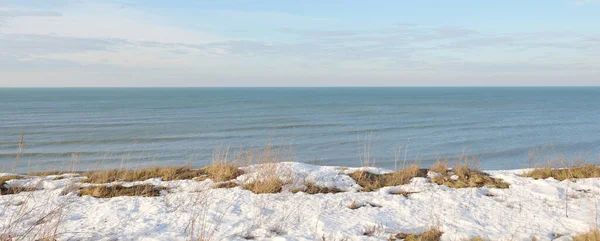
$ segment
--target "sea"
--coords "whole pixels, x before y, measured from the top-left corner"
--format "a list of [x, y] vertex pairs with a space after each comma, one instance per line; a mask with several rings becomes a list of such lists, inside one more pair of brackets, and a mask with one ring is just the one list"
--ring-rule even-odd
[[600, 87], [332, 87], [325, 88], [0, 88], [0, 172], [21, 172], [70, 169], [82, 170], [148, 166], [171, 166], [188, 164], [199, 167], [209, 164], [226, 150], [239, 153], [262, 150], [267, 147], [274, 152], [287, 154], [281, 159], [322, 165], [359, 166], [367, 164], [391, 169], [413, 162], [429, 167], [438, 159], [448, 159], [450, 163], [467, 158], [483, 169], [517, 169], [559, 160], [598, 162], [600, 151]]

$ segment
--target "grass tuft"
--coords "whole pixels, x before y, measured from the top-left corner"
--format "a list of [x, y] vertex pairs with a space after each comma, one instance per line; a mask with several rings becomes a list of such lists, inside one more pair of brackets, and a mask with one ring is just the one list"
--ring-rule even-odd
[[334, 187], [324, 187], [316, 185], [314, 182], [305, 182], [303, 188], [295, 189], [290, 192], [295, 193], [302, 192], [310, 194], [327, 193], [337, 193], [344, 192], [344, 191], [338, 188]]
[[448, 159], [443, 161], [437, 160], [436, 163], [428, 170], [430, 171], [442, 174], [442, 175], [446, 175], [449, 169]]
[[111, 198], [121, 196], [135, 196], [152, 197], [159, 196], [161, 191], [167, 189], [146, 184], [144, 185], [138, 185], [127, 187], [121, 185], [105, 186], [96, 186], [84, 187], [80, 188], [79, 196], [84, 196], [89, 195], [98, 198]]
[[598, 229], [594, 229], [590, 231], [589, 232], [577, 235], [574, 238], [573, 236], [573, 241], [600, 241], [600, 230]]
[[236, 166], [231, 164], [219, 163], [215, 163], [199, 170], [202, 172], [209, 178], [216, 182], [222, 182], [234, 179], [245, 173]]
[[159, 167], [134, 170], [114, 170], [100, 171], [86, 172], [81, 175], [89, 177], [81, 182], [100, 184], [105, 183], [109, 183], [117, 181], [142, 181], [154, 178], [160, 178], [164, 181], [178, 180], [193, 179], [197, 177], [202, 177], [201, 179], [209, 178], [217, 182], [225, 181], [233, 179], [244, 173], [236, 165], [216, 163], [201, 169], [191, 169], [190, 166], [176, 167]]
[[536, 168], [529, 172], [523, 174], [522, 176], [527, 177], [531, 177], [535, 179], [545, 179], [551, 177], [560, 181], [573, 178], [600, 178], [600, 167], [592, 164], [584, 164], [563, 168], [552, 168], [549, 166], [540, 168]]
[[411, 234], [399, 233], [394, 236], [397, 239], [402, 239], [406, 241], [440, 241], [443, 232], [437, 228], [432, 228], [420, 234]]
[[[489, 174], [482, 172], [478, 170], [472, 169], [465, 165], [463, 165], [456, 168], [452, 171], [437, 177], [433, 177], [431, 181], [440, 185], [445, 185], [452, 188], [484, 187], [485, 186], [492, 188], [500, 188], [502, 189], [509, 188], [509, 184], [505, 182], [501, 179], [495, 178], [490, 177]], [[455, 174], [458, 178], [455, 180], [451, 179]]]
[[18, 176], [11, 175], [7, 176], [1, 176], [0, 179], [0, 195], [6, 195], [17, 194], [21, 192], [25, 192], [34, 191], [38, 189], [36, 188], [29, 188], [14, 186], [8, 186], [6, 185], [8, 181], [18, 179], [22, 179], [22, 177]]
[[426, 169], [420, 169], [418, 165], [412, 165], [404, 169], [390, 173], [382, 174], [375, 174], [365, 171], [357, 171], [348, 175], [355, 180], [362, 188], [362, 191], [369, 192], [383, 187], [390, 186], [396, 186], [401, 185], [408, 184], [412, 178], [417, 177], [426, 177]]
[[234, 182], [230, 181], [228, 182], [222, 182], [215, 185], [215, 188], [233, 188], [238, 186], [238, 184]]
[[18, 176], [10, 175], [6, 175], [8, 176], [0, 176], [0, 187], [3, 188], [4, 188], [8, 181], [18, 179], [22, 179], [22, 177]]
[[274, 176], [270, 176], [266, 178], [261, 180], [256, 180], [243, 185], [243, 188], [251, 191], [256, 194], [278, 193], [282, 191], [283, 187], [286, 183], [279, 178], [279, 177]]

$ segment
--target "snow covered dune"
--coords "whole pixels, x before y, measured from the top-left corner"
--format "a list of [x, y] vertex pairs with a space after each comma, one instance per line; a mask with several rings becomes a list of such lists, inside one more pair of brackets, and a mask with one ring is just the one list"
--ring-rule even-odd
[[[441, 240], [467, 240], [478, 237], [488, 240], [571, 240], [574, 235], [596, 228], [600, 221], [600, 178], [574, 179], [560, 181], [553, 179], [536, 179], [520, 176], [526, 170], [493, 171], [487, 172], [492, 177], [509, 184], [509, 188], [452, 188], [429, 181], [438, 174], [430, 172], [424, 177], [413, 177], [408, 184], [384, 187], [366, 193], [349, 174], [359, 170], [374, 173], [385, 173], [390, 171], [376, 168], [348, 168], [312, 165], [293, 162], [251, 166], [242, 168], [245, 174], [236, 177], [232, 185], [220, 185], [226, 182], [213, 182], [210, 178], [164, 181], [159, 178], [130, 182], [122, 181], [109, 184], [124, 188], [141, 185], [156, 187], [152, 195], [99, 198], [81, 194], [82, 187], [107, 186], [103, 184], [81, 183], [86, 178], [75, 174], [41, 177], [25, 176], [20, 179], [7, 180], [3, 188], [22, 187], [38, 190], [0, 196], [0, 239], [33, 240], [50, 237], [60, 240], [328, 240], [386, 240], [400, 233], [421, 233], [433, 227], [442, 231]], [[247, 184], [265, 179], [263, 171], [267, 165], [284, 186], [276, 193], [257, 194], [247, 189]], [[328, 193], [308, 194], [313, 187], [326, 188]]]

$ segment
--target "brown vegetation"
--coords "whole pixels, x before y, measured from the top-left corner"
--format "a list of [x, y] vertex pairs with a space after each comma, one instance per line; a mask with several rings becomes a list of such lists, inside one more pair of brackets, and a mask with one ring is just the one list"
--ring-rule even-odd
[[164, 181], [192, 179], [199, 177], [202, 179], [209, 178], [217, 182], [231, 180], [244, 173], [238, 167], [230, 164], [216, 163], [201, 169], [191, 169], [190, 166], [176, 167], [159, 167], [134, 170], [116, 170], [98, 171], [86, 172], [81, 175], [88, 177], [81, 182], [101, 184], [104, 183], [109, 183], [117, 181], [142, 181], [154, 178], [160, 178]]
[[443, 175], [447, 174], [449, 167], [448, 160], [440, 161], [442, 160], [437, 160], [436, 163], [428, 170], [430, 171], [442, 174]]
[[324, 187], [316, 185], [314, 182], [305, 182], [303, 188], [295, 189], [291, 191], [293, 193], [302, 192], [310, 194], [327, 193], [339, 193], [344, 191], [340, 189], [335, 187]]
[[7, 186], [7, 182], [11, 180], [18, 179], [22, 179], [22, 177], [18, 176], [11, 175], [9, 176], [4, 176], [0, 177], [0, 195], [7, 195], [16, 194], [21, 192], [25, 192], [34, 191], [38, 189], [36, 188], [30, 188], [15, 186]]
[[440, 240], [443, 233], [442, 231], [437, 228], [432, 228], [420, 234], [411, 234], [399, 233], [394, 236], [394, 238], [398, 239], [402, 239], [406, 241], [438, 241]]
[[159, 196], [161, 191], [166, 189], [150, 185], [138, 185], [127, 187], [120, 185], [115, 185], [111, 186], [97, 186], [83, 187], [79, 189], [80, 191], [79, 195], [82, 196], [89, 195], [98, 198], [109, 198], [121, 196], [135, 196], [152, 197]]
[[536, 168], [529, 172], [523, 174], [524, 177], [531, 177], [535, 179], [545, 179], [551, 177], [558, 180], [564, 180], [574, 178], [600, 178], [600, 167], [592, 164], [581, 164], [573, 166], [564, 168], [551, 168], [550, 165], [540, 168]]
[[245, 173], [238, 167], [232, 164], [218, 163], [213, 163], [213, 164], [199, 170], [205, 175], [212, 180], [216, 182], [221, 182], [231, 180], [236, 178]]
[[254, 193], [258, 194], [277, 193], [281, 192], [281, 191], [286, 183], [279, 178], [275, 176], [270, 176], [268, 177], [260, 180], [256, 180], [243, 185], [243, 188], [251, 191]]
[[420, 169], [418, 165], [411, 165], [404, 169], [397, 171], [389, 173], [383, 174], [374, 174], [367, 171], [357, 171], [348, 175], [352, 178], [362, 187], [362, 191], [367, 191], [365, 192], [376, 190], [383, 187], [390, 186], [396, 186], [401, 185], [408, 184], [412, 178], [417, 177], [425, 177], [427, 172], [425, 169]]
[[44, 177], [52, 175], [56, 175], [69, 174], [73, 173], [74, 174], [79, 174], [82, 172], [78, 172], [60, 171], [44, 171], [40, 172], [35, 172], [29, 173], [26, 175], [33, 176], [37, 176]]
[[594, 229], [590, 231], [589, 232], [577, 235], [574, 238], [573, 236], [573, 241], [600, 241], [600, 230], [598, 229]]
[[238, 184], [234, 182], [230, 181], [229, 182], [225, 182], [217, 183], [215, 186], [215, 188], [233, 188], [238, 186]]
[[[440, 185], [445, 185], [454, 188], [484, 187], [485, 186], [492, 188], [509, 188], [509, 184], [500, 179], [490, 177], [489, 174], [476, 170], [472, 169], [465, 165], [458, 167], [447, 173], [437, 177], [433, 177], [431, 181]], [[455, 174], [458, 178], [455, 180], [451, 179]]]

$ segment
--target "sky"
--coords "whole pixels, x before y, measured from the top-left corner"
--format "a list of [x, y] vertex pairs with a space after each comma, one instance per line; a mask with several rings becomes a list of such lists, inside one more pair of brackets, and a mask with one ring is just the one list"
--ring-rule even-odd
[[600, 0], [515, 0], [465, 1], [461, 0], [419, 1], [391, 0], [387, 1], [317, 0], [290, 1], [274, 0], [103, 0], [0, 0], [0, 87], [75, 87], [250, 86], [255, 87], [272, 86], [600, 86]]

